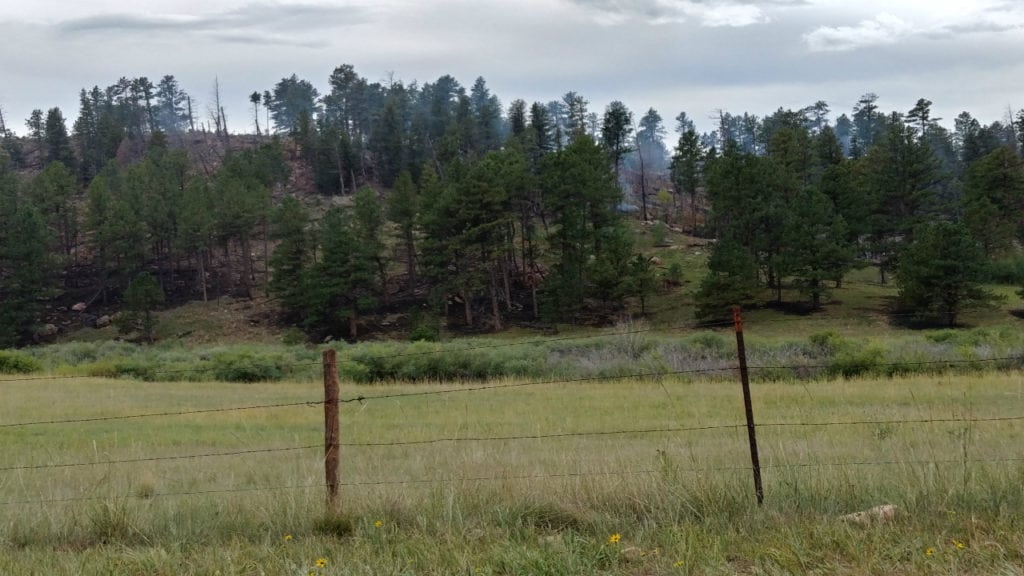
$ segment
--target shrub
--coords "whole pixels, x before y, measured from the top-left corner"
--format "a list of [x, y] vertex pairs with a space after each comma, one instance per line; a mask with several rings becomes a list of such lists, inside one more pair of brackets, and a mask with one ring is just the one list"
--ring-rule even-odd
[[848, 347], [847, 341], [837, 333], [833, 331], [826, 331], [810, 335], [808, 339], [811, 345], [824, 356], [833, 356], [837, 354]]
[[155, 379], [157, 371], [154, 365], [139, 360], [125, 359], [118, 359], [114, 360], [103, 360], [84, 366], [85, 372], [88, 376], [103, 378], [116, 378], [125, 377], [134, 378], [142, 380], [151, 380]]
[[711, 332], [697, 334], [688, 339], [688, 343], [697, 349], [706, 351], [714, 356], [721, 356], [731, 352], [729, 345], [725, 337], [720, 334]]
[[666, 282], [671, 285], [677, 286], [683, 284], [684, 274], [684, 267], [682, 263], [676, 261], [669, 264], [664, 276]]
[[273, 354], [258, 354], [249, 350], [234, 350], [215, 354], [210, 360], [210, 371], [217, 380], [232, 382], [253, 382], [282, 380], [284, 373], [280, 356]]
[[885, 361], [885, 354], [882, 349], [874, 346], [870, 346], [861, 350], [841, 352], [829, 367], [827, 372], [831, 375], [837, 375], [847, 378], [877, 374]]
[[24, 374], [38, 371], [42, 369], [40, 362], [34, 358], [25, 354], [17, 352], [0, 350], [0, 374]]

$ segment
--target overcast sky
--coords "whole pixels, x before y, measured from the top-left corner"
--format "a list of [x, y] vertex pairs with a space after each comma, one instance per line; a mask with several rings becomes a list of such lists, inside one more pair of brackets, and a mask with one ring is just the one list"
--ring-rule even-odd
[[948, 124], [964, 109], [986, 123], [1004, 118], [1007, 108], [1024, 109], [1024, 0], [332, 0], [4, 0], [0, 5], [0, 103], [9, 127], [21, 134], [31, 109], [59, 106], [70, 119], [77, 114], [79, 88], [112, 84], [120, 77], [148, 76], [153, 82], [172, 73], [205, 111], [217, 76], [232, 131], [250, 131], [247, 95], [294, 73], [325, 91], [327, 77], [338, 64], [349, 63], [370, 80], [430, 81], [449, 73], [468, 87], [481, 75], [506, 106], [514, 99], [549, 101], [572, 89], [586, 97], [598, 114], [610, 100], [620, 99], [638, 115], [654, 106], [672, 130], [672, 118], [684, 110], [708, 131], [715, 109], [764, 115], [780, 107], [797, 109], [823, 99], [831, 105], [834, 117], [849, 110], [862, 93], [876, 92], [882, 109], [908, 111], [921, 96], [934, 101], [933, 114]]

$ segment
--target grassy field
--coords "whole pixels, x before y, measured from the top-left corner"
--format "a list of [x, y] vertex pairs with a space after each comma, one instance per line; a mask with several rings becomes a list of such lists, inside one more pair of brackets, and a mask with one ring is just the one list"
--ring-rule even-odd
[[[133, 381], [93, 379], [1, 381], [0, 430], [0, 574], [204, 574], [241, 575], [426, 574], [1022, 574], [1024, 568], [1024, 412], [1024, 376], [1011, 372], [968, 375], [934, 375], [886, 379], [755, 383], [753, 393], [765, 487], [764, 508], [755, 504], [739, 386], [734, 382], [625, 379], [572, 384], [501, 380], [480, 384], [343, 386], [342, 398], [369, 397], [342, 405], [342, 492], [339, 513], [324, 512], [321, 385], [313, 380], [255, 384]], [[895, 520], [865, 525], [840, 520], [841, 516], [881, 504], [898, 505]], [[102, 420], [17, 426], [13, 423], [98, 419]], [[128, 418], [123, 416], [217, 410], [223, 411]], [[296, 406], [242, 410], [232, 408], [281, 404]]]

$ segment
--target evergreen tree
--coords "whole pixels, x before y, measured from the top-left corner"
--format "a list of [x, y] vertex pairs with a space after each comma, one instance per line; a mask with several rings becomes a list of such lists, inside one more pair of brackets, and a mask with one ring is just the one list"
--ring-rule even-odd
[[1024, 232], [1024, 162], [1010, 147], [1001, 147], [971, 165], [967, 172], [964, 188], [964, 220], [973, 237], [979, 241], [986, 255], [991, 258], [1006, 253], [1012, 249], [1015, 239], [1021, 237]]
[[58, 248], [65, 257], [70, 257], [77, 243], [78, 231], [78, 210], [76, 199], [78, 188], [74, 175], [63, 163], [54, 162], [47, 165], [45, 169], [31, 180], [27, 187], [28, 196], [46, 222], [51, 232], [51, 237], [58, 240], [47, 244]]
[[364, 249], [364, 244], [357, 235], [350, 214], [340, 208], [333, 208], [324, 215], [319, 231], [320, 260], [309, 268], [304, 281], [304, 324], [307, 329], [332, 335], [346, 325], [348, 337], [353, 340], [359, 337], [358, 324], [361, 313], [374, 307], [378, 290], [375, 261]]
[[[542, 294], [549, 314], [557, 318], [573, 319], [581, 312], [587, 296], [596, 296], [602, 299], [614, 299], [614, 294], [594, 294], [591, 260], [597, 261], [603, 257], [609, 240], [615, 245], [621, 238], [616, 229], [622, 224], [614, 209], [620, 194], [608, 162], [606, 152], [588, 136], [576, 138], [565, 150], [546, 157], [541, 174], [541, 186], [544, 204], [551, 221], [549, 236], [550, 250], [549, 255], [555, 262], [544, 285]], [[627, 271], [620, 269], [617, 272], [621, 279]]]
[[702, 182], [703, 158], [703, 153], [697, 133], [692, 128], [681, 133], [670, 167], [670, 176], [678, 194], [686, 194], [690, 198], [691, 232], [695, 234], [698, 227], [696, 202]]
[[147, 242], [146, 227], [142, 217], [144, 213], [142, 191], [139, 187], [126, 186], [121, 172], [111, 162], [90, 184], [87, 191], [87, 203], [86, 226], [92, 232], [93, 242], [97, 249], [97, 255], [103, 277], [99, 283], [106, 284], [106, 275], [126, 273], [134, 275], [143, 266]]
[[51, 296], [54, 283], [52, 254], [48, 248], [50, 243], [43, 217], [31, 202], [18, 194], [16, 181], [7, 158], [0, 152], [0, 348], [11, 347], [27, 341], [39, 320], [40, 300]]
[[630, 138], [633, 128], [633, 115], [621, 101], [613, 101], [606, 107], [601, 132], [601, 140], [610, 155], [614, 169], [616, 181], [618, 183], [622, 158], [631, 150], [629, 144]]
[[47, 113], [44, 129], [44, 136], [46, 147], [46, 153], [47, 163], [60, 162], [73, 172], [77, 169], [77, 163], [71, 145], [71, 140], [68, 133], [64, 118], [59, 108], [51, 108]]
[[416, 218], [419, 208], [416, 192], [416, 188], [411, 175], [408, 171], [403, 171], [399, 176], [388, 199], [387, 210], [388, 218], [398, 226], [399, 238], [405, 253], [407, 282], [411, 289], [417, 285], [416, 265], [415, 234]]
[[708, 271], [701, 283], [695, 298], [697, 306], [695, 314], [698, 319], [706, 321], [724, 320], [731, 317], [731, 310], [733, 306], [749, 307], [757, 303], [758, 277], [757, 265], [751, 253], [737, 242], [726, 237], [715, 244], [708, 259]]
[[915, 228], [934, 214], [937, 204], [937, 193], [943, 177], [930, 147], [916, 138], [915, 133], [901, 122], [895, 122], [890, 124], [877, 146], [871, 148], [865, 158], [868, 201], [873, 210], [868, 221], [873, 251], [878, 261], [881, 279], [884, 284], [887, 272], [895, 267], [900, 247], [911, 239]]
[[279, 242], [275, 248], [270, 260], [270, 264], [273, 271], [268, 286], [268, 291], [279, 299], [283, 308], [293, 314], [302, 311], [305, 300], [305, 290], [304, 279], [311, 261], [312, 251], [312, 244], [308, 229], [309, 215], [305, 207], [294, 197], [289, 196], [285, 198], [274, 215], [274, 236]]
[[848, 240], [845, 222], [833, 212], [833, 206], [828, 197], [815, 188], [805, 188], [798, 192], [792, 204], [793, 212], [786, 230], [784, 240], [785, 250], [781, 257], [784, 261], [782, 268], [793, 277], [795, 285], [802, 295], [809, 298], [812, 308], [819, 309], [823, 299], [828, 293], [825, 281], [841, 279], [852, 267], [854, 260], [854, 247]]
[[165, 295], [157, 280], [147, 272], [142, 272], [133, 279], [124, 293], [125, 309], [116, 321], [120, 333], [127, 333], [138, 330], [143, 341], [150, 343], [154, 342], [157, 319], [154, 314], [155, 310], [165, 302]]
[[475, 121], [475, 128], [474, 141], [477, 147], [476, 152], [478, 156], [488, 151], [497, 149], [501, 143], [501, 104], [498, 98], [490, 92], [483, 77], [478, 77], [470, 91], [470, 100], [472, 111]]
[[921, 227], [915, 232], [913, 241], [906, 246], [901, 257], [897, 276], [900, 308], [913, 313], [921, 320], [940, 321], [948, 326], [954, 326], [961, 312], [968, 309], [987, 307], [998, 301], [998, 296], [982, 287], [982, 281], [985, 268], [982, 250], [963, 225], [946, 222], [936, 222]]
[[157, 84], [155, 93], [156, 103], [154, 112], [155, 124], [159, 130], [171, 134], [181, 133], [189, 128], [188, 94], [180, 88], [178, 83], [173, 75], [164, 75]]
[[209, 181], [204, 178], [192, 178], [188, 183], [183, 192], [177, 230], [178, 234], [175, 244], [176, 248], [187, 256], [191, 262], [194, 257], [197, 267], [198, 287], [205, 302], [208, 298], [208, 284], [207, 279], [211, 256], [210, 251], [214, 244], [213, 239], [215, 231], [215, 202]]
[[518, 99], [513, 101], [510, 105], [508, 113], [510, 132], [513, 137], [520, 137], [526, 132], [527, 126], [527, 114], [526, 103], [523, 99]]
[[274, 86], [272, 99], [270, 104], [266, 104], [270, 111], [274, 122], [275, 128], [278, 133], [293, 133], [297, 131], [300, 117], [305, 114], [312, 119], [320, 112], [320, 106], [318, 102], [319, 93], [313, 85], [306, 80], [300, 79], [294, 74], [288, 78], [284, 78]]

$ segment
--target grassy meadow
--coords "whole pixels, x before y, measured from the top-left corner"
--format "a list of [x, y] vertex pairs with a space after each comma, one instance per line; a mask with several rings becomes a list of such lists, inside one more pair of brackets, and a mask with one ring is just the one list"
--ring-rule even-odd
[[[523, 379], [498, 379], [484, 383], [343, 385], [342, 398], [369, 398], [341, 405], [342, 489], [339, 511], [328, 515], [324, 503], [322, 386], [313, 376], [270, 383], [152, 382], [101, 378], [1, 381], [0, 430], [0, 574], [138, 575], [145, 574], [297, 575], [372, 574], [1021, 574], [1024, 569], [1024, 419], [1024, 375], [1007, 372], [906, 375], [889, 378], [758, 381], [752, 386], [765, 488], [764, 508], [755, 505], [739, 384], [728, 379], [630, 378], [574, 383], [537, 383]], [[894, 520], [861, 525], [840, 517], [881, 503], [900, 507]], [[20, 426], [10, 424], [222, 409], [215, 412]], [[240, 410], [230, 408], [280, 404], [297, 406]], [[189, 456], [245, 451], [251, 453], [193, 458]]]

